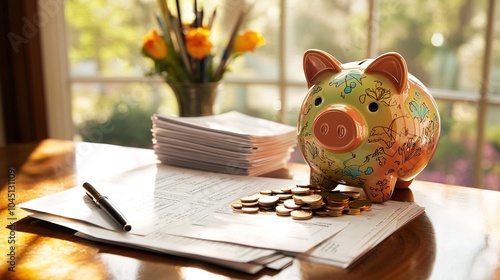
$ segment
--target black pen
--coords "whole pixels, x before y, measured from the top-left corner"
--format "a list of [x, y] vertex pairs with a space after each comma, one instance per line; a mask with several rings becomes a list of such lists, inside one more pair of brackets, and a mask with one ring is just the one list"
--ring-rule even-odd
[[85, 182], [83, 185], [89, 198], [100, 208], [104, 210], [107, 214], [121, 226], [124, 231], [130, 231], [132, 227], [124, 216], [111, 202], [108, 198], [100, 193], [89, 183]]

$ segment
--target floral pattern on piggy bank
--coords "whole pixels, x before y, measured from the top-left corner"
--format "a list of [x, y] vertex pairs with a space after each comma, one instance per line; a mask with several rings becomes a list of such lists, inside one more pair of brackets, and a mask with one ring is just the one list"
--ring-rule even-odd
[[343, 64], [328, 53], [318, 50], [308, 50], [303, 57], [304, 70], [309, 89], [301, 108], [298, 119], [298, 134], [299, 146], [304, 157], [311, 169], [310, 183], [332, 190], [339, 184], [361, 187], [372, 202], [379, 203], [389, 200], [395, 188], [407, 188], [415, 177], [423, 170], [434, 154], [438, 143], [440, 131], [440, 118], [436, 103], [425, 86], [408, 72], [405, 60], [399, 53], [387, 53], [373, 59]]

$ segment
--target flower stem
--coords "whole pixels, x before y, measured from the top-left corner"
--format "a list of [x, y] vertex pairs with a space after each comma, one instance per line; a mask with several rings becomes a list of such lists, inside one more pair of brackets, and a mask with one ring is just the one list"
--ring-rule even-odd
[[237, 21], [234, 27], [231, 34], [230, 39], [225, 49], [219, 65], [216, 71], [214, 76], [215, 80], [220, 80], [223, 74], [226, 67], [227, 60], [228, 60], [232, 51], [232, 50], [236, 36], [242, 22], [245, 15], [244, 11], [240, 11]]

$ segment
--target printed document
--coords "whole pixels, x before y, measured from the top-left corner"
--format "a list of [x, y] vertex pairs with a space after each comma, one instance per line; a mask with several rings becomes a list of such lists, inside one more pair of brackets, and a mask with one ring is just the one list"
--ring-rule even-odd
[[118, 230], [116, 224], [87, 197], [82, 186], [77, 186], [71, 189], [27, 202], [19, 206], [34, 213], [33, 217], [75, 229], [80, 237], [198, 259], [208, 261], [250, 273], [255, 273], [265, 267], [279, 268], [289, 264], [292, 256], [343, 267], [348, 266], [401, 226], [423, 212], [423, 208], [413, 203], [391, 201], [373, 205], [371, 211], [365, 211], [360, 215], [345, 215], [341, 217], [314, 217], [308, 220], [298, 220], [265, 213], [245, 214], [233, 212], [230, 204], [244, 196], [255, 194], [264, 189], [278, 189], [292, 185], [308, 183], [291, 180], [231, 175], [187, 169], [165, 165], [151, 165], [140, 167], [105, 180], [88, 181], [119, 208], [132, 226], [132, 230], [128, 233]]

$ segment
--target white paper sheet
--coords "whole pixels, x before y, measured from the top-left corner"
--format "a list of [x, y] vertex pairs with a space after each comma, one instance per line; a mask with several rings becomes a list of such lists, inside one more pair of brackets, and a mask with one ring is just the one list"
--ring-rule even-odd
[[[230, 208], [230, 203], [245, 194], [251, 194], [272, 186], [279, 188], [298, 183], [292, 180], [239, 176], [206, 172], [161, 165], [151, 165], [130, 171], [105, 181], [94, 182], [90, 181], [102, 194], [107, 196], [128, 219], [132, 227], [131, 233], [145, 235], [180, 221], [187, 223], [195, 221], [200, 217], [226, 206]], [[116, 229], [116, 225], [101, 209], [97, 208], [86, 196], [82, 187], [77, 187], [58, 193], [24, 203], [20, 206], [28, 210], [48, 213], [91, 223], [109, 229]]]
[[93, 225], [57, 216], [41, 213], [33, 213], [31, 216], [35, 218], [63, 226], [78, 231], [75, 235], [81, 238], [123, 246], [142, 249], [206, 261], [235, 269], [249, 273], [255, 273], [261, 270], [267, 264], [253, 260], [259, 260], [272, 257], [276, 260], [285, 257], [273, 250], [269, 250], [244, 246], [233, 244], [196, 239], [158, 233], [154, 233], [147, 236], [141, 236], [103, 229]]
[[183, 236], [219, 241], [223, 241], [246, 245], [278, 250], [286, 252], [297, 253], [305, 252], [346, 227], [350, 223], [347, 221], [337, 221], [339, 220], [318, 217], [308, 220], [294, 220], [290, 217], [282, 217], [274, 214], [270, 215], [253, 215], [236, 213], [232, 213], [231, 209], [226, 206], [212, 214], [207, 215], [196, 222], [175, 227], [166, 230], [167, 233]]
[[224, 173], [252, 176], [257, 176], [284, 167], [297, 143], [296, 128], [291, 126], [245, 115], [235, 111], [216, 115], [197, 117], [186, 117], [182, 118], [157, 115], [152, 116], [153, 148], [160, 161], [165, 164], [201, 170]]
[[424, 212], [424, 208], [409, 202], [387, 201], [383, 204], [374, 204], [369, 212], [365, 212], [360, 216], [343, 216], [338, 218], [342, 220], [349, 220], [350, 224], [342, 231], [338, 234], [330, 238], [312, 250], [304, 254], [299, 255], [299, 258], [307, 259], [313, 261], [346, 268], [403, 225], [417, 216]]
[[[363, 211], [361, 215], [334, 217], [317, 217], [304, 221], [296, 221], [288, 217], [260, 214], [256, 215], [233, 213], [229, 204], [243, 196], [254, 194], [263, 189], [269, 189], [304, 183], [299, 181], [230, 175], [206, 172], [161, 165], [152, 165], [131, 170], [107, 180], [91, 183], [112, 201], [129, 220], [132, 227], [131, 234], [118, 231], [114, 222], [89, 200], [81, 186], [21, 204], [24, 209], [37, 212], [34, 216], [75, 229], [84, 237], [97, 239], [106, 242], [159, 251], [175, 255], [190, 256], [215, 262], [222, 262], [245, 263], [268, 257], [279, 252], [287, 252], [309, 260], [343, 267], [347, 267], [401, 226], [423, 212], [423, 208], [413, 203], [388, 201], [383, 204], [373, 204], [371, 211]], [[259, 268], [254, 264], [234, 269], [255, 271]], [[287, 265], [285, 260], [274, 263]], [[63, 216], [72, 220], [58, 219]]]
[[[295, 127], [267, 120], [245, 115], [236, 111], [231, 111], [231, 112], [203, 117], [181, 118], [157, 115], [153, 116], [154, 122], [160, 124], [163, 122], [193, 128], [194, 132], [196, 130], [202, 129], [208, 132], [212, 132], [214, 131], [225, 134], [229, 136], [234, 136], [239, 137], [244, 136], [249, 138], [260, 138], [267, 137], [276, 139], [278, 137], [291, 133], [295, 133], [296, 129]], [[155, 119], [159, 119], [161, 121], [155, 121]]]
[[[263, 189], [285, 187], [297, 183], [290, 180], [233, 176], [189, 170], [160, 165], [134, 170], [111, 180], [93, 184], [121, 210], [132, 226], [132, 233], [139, 235], [164, 234], [172, 234], [203, 239], [227, 242], [296, 253], [305, 252], [344, 228], [349, 223], [328, 219], [314, 219], [306, 221], [296, 221], [290, 218], [284, 219], [276, 215], [246, 215], [233, 212], [229, 204], [244, 195], [257, 193]], [[66, 191], [23, 204], [23, 208], [84, 221], [112, 230], [117, 226], [100, 209], [95, 207], [86, 197], [83, 188], [77, 187]]]

